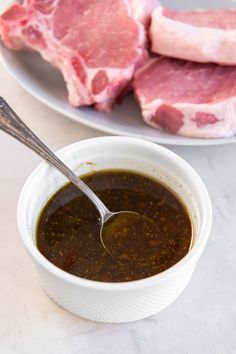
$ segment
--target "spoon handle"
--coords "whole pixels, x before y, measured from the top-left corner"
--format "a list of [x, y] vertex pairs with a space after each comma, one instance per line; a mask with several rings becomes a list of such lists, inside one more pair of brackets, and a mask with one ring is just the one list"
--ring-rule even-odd
[[75, 185], [91, 200], [98, 210], [103, 222], [111, 214], [110, 212], [103, 203], [89, 187], [66, 166], [45, 144], [39, 139], [19, 117], [2, 97], [0, 97], [0, 129], [7, 133], [28, 147], [35, 152], [42, 158], [50, 164], [56, 168], [65, 176]]

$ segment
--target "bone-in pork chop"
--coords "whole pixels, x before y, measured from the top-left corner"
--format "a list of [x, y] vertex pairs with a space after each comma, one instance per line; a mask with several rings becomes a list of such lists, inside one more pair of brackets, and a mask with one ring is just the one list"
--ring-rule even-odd
[[23, 5], [17, 2], [13, 3], [0, 18], [0, 33], [5, 44], [10, 48], [18, 50], [26, 48], [32, 49], [40, 53], [45, 60], [51, 63], [60, 70], [66, 82], [69, 94], [69, 101], [73, 106], [95, 105], [97, 109], [109, 111], [117, 97], [129, 86], [135, 70], [142, 62], [146, 55], [145, 43], [146, 43], [144, 26], [147, 22], [155, 0], [143, 0], [139, 2], [133, 0], [25, 0]]

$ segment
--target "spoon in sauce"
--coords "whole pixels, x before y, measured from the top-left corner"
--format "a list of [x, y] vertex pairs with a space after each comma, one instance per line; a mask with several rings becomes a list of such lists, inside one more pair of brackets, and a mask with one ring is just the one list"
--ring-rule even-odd
[[[108, 253], [116, 259], [134, 261], [139, 257], [140, 253], [144, 254], [143, 248], [145, 248], [145, 253], [149, 253], [150, 248], [154, 246], [158, 241], [158, 230], [156, 224], [144, 215], [130, 211], [111, 212], [90, 188], [78, 177], [40, 140], [19, 117], [2, 97], [0, 97], [0, 129], [16, 139], [38, 154], [42, 158], [58, 170], [71, 182], [85, 194], [96, 207], [100, 215], [100, 221], [101, 225], [100, 234], [100, 239], [103, 246]], [[144, 238], [146, 243], [142, 243]]]

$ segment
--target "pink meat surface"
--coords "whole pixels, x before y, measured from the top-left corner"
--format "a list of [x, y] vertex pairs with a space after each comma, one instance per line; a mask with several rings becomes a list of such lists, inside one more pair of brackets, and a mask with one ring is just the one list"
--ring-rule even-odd
[[202, 27], [225, 29], [225, 30], [230, 29], [236, 29], [236, 9], [216, 10], [204, 10], [184, 11], [180, 11], [165, 9], [164, 8], [163, 15], [170, 19], [180, 22], [189, 24], [193, 26]]
[[220, 10], [207, 10], [179, 11], [167, 9], [159, 6], [152, 14], [152, 20], [150, 30], [150, 36], [152, 43], [152, 51], [156, 53], [176, 58], [201, 62], [212, 62], [227, 65], [236, 65], [236, 9]]
[[150, 12], [154, 5], [154, 0], [144, 0], [140, 2], [132, 0], [25, 0], [23, 6], [17, 2], [12, 4], [0, 18], [0, 33], [3, 41], [9, 48], [18, 50], [26, 48], [32, 49], [40, 53], [42, 57], [60, 70], [66, 82], [69, 94], [69, 101], [73, 106], [95, 105], [97, 109], [109, 111], [118, 96], [120, 96], [123, 90], [127, 90], [133, 77], [135, 69], [142, 63], [146, 56], [145, 46], [146, 42], [144, 25], [148, 20]]
[[156, 0], [127, 0], [132, 11], [133, 17], [145, 25], [146, 28], [150, 23], [150, 21], [152, 13], [157, 6], [159, 6], [159, 2]]
[[196, 63], [162, 57], [157, 57], [150, 60], [141, 68], [136, 71], [134, 82], [135, 94], [142, 110], [143, 117], [146, 123], [156, 128], [165, 130], [172, 133], [190, 137], [207, 138], [228, 137], [236, 134], [236, 67], [222, 66], [215, 64], [208, 64]]

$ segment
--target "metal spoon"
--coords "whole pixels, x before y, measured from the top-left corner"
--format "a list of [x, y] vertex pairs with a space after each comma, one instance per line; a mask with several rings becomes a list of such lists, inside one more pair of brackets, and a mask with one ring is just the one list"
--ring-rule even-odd
[[[119, 246], [122, 243], [129, 246], [128, 247], [134, 258], [138, 257], [138, 243], [134, 241], [134, 234], [132, 233], [133, 227], [130, 233], [127, 230], [128, 225], [134, 225], [134, 223], [149, 225], [148, 228], [154, 230], [153, 222], [146, 217], [136, 212], [128, 211], [111, 212], [89, 187], [78, 177], [52, 152], [29, 128], [19, 117], [2, 97], [0, 97], [0, 129], [7, 133], [28, 147], [35, 152], [42, 158], [61, 172], [65, 176], [88, 197], [95, 206], [99, 212], [101, 225], [100, 234], [101, 243], [108, 253], [114, 257], [122, 259], [124, 258], [124, 247], [116, 247], [116, 242]], [[122, 236], [120, 230], [122, 223], [126, 225], [126, 242], [121, 239], [121, 242], [112, 236], [114, 234]], [[134, 249], [131, 248], [133, 244]]]

